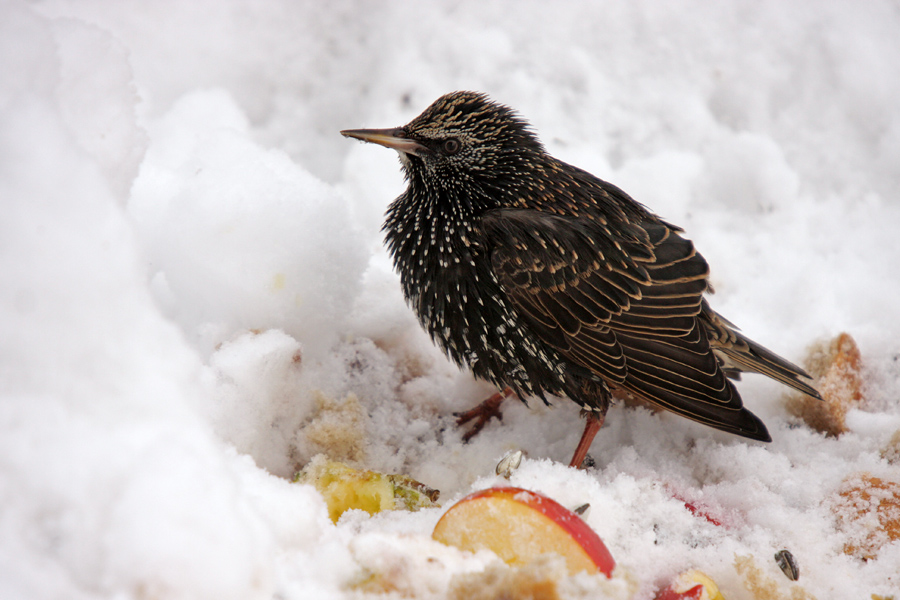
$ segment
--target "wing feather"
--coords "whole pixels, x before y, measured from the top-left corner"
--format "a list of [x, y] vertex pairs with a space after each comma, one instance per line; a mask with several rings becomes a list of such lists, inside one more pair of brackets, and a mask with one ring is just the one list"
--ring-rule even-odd
[[769, 439], [764, 425], [746, 409], [712, 349], [702, 319], [703, 295], [707, 290], [708, 265], [689, 240], [661, 221], [628, 222], [621, 230], [606, 221], [567, 217], [526, 209], [499, 209], [488, 212], [482, 219], [483, 233], [497, 278], [512, 304], [539, 338], [577, 368], [585, 369], [609, 382], [670, 410], [716, 428], [757, 439]]

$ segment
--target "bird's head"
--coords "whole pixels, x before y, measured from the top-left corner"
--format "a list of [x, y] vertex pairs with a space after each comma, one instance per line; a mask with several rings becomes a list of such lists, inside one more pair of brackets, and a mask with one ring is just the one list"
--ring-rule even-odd
[[378, 144], [397, 150], [408, 178], [413, 181], [420, 180], [430, 187], [449, 188], [474, 186], [495, 191], [503, 187], [502, 182], [514, 179], [545, 154], [542, 146], [525, 121], [510, 108], [492, 101], [482, 93], [460, 91], [442, 96], [417, 117], [404, 126], [392, 129], [367, 129], [342, 131], [342, 135]]

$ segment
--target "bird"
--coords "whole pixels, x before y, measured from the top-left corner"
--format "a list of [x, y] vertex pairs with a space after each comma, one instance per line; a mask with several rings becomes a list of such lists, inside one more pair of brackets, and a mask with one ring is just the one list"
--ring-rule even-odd
[[569, 466], [581, 467], [616, 393], [636, 398], [711, 427], [757, 441], [772, 441], [764, 423], [745, 407], [734, 383], [745, 372], [760, 373], [812, 397], [820, 398], [806, 371], [743, 335], [736, 326], [710, 308], [709, 265], [680, 228], [662, 219], [616, 186], [550, 155], [528, 122], [513, 109], [479, 92], [457, 91], [441, 96], [408, 124], [396, 128], [342, 130], [341, 135], [397, 150], [408, 188], [388, 206], [383, 227], [386, 248], [399, 275], [403, 295], [426, 332], [454, 363], [503, 390], [484, 403], [482, 418], [493, 413], [503, 398], [567, 398], [578, 404], [587, 422]]

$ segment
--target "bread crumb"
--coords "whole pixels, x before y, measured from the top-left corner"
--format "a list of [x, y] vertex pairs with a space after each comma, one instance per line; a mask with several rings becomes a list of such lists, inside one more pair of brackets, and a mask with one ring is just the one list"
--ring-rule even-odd
[[815, 386], [823, 397], [821, 401], [800, 393], [795, 393], [788, 397], [787, 410], [793, 415], [801, 418], [805, 423], [818, 432], [835, 437], [847, 431], [846, 424], [846, 416], [849, 410], [859, 405], [863, 399], [861, 374], [861, 355], [858, 347], [851, 335], [842, 333], [829, 342], [821, 342], [813, 346], [803, 365], [816, 382]]
[[832, 510], [838, 519], [838, 527], [848, 538], [843, 550], [847, 554], [865, 560], [876, 559], [879, 549], [886, 544], [900, 539], [900, 482], [881, 479], [869, 473], [861, 473], [849, 476], [841, 486], [832, 506]]
[[316, 412], [311, 420], [300, 432], [317, 453], [321, 453], [336, 461], [359, 462], [364, 460], [366, 431], [365, 424], [366, 414], [356, 395], [350, 394], [341, 400], [330, 399], [320, 392], [315, 392]]
[[735, 555], [734, 567], [743, 580], [744, 587], [748, 590], [755, 600], [816, 600], [815, 597], [798, 584], [790, 582], [786, 579], [779, 581], [765, 574], [752, 556], [741, 556]]

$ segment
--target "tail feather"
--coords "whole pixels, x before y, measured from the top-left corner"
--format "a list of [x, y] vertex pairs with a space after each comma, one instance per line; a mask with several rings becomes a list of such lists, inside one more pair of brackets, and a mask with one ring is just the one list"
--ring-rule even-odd
[[731, 369], [742, 372], [751, 372], [765, 375], [814, 398], [821, 399], [819, 392], [806, 381], [812, 379], [802, 368], [779, 356], [766, 348], [738, 333], [735, 333], [737, 339], [735, 343], [713, 348], [717, 355], [723, 363], [724, 369]]
[[718, 358], [723, 369], [732, 377], [742, 372], [749, 372], [762, 374], [814, 398], [821, 399], [820, 393], [805, 380], [812, 381], [810, 375], [803, 369], [741, 334], [736, 326], [713, 310], [704, 299], [701, 306], [701, 319], [705, 326], [709, 339], [711, 348]]

